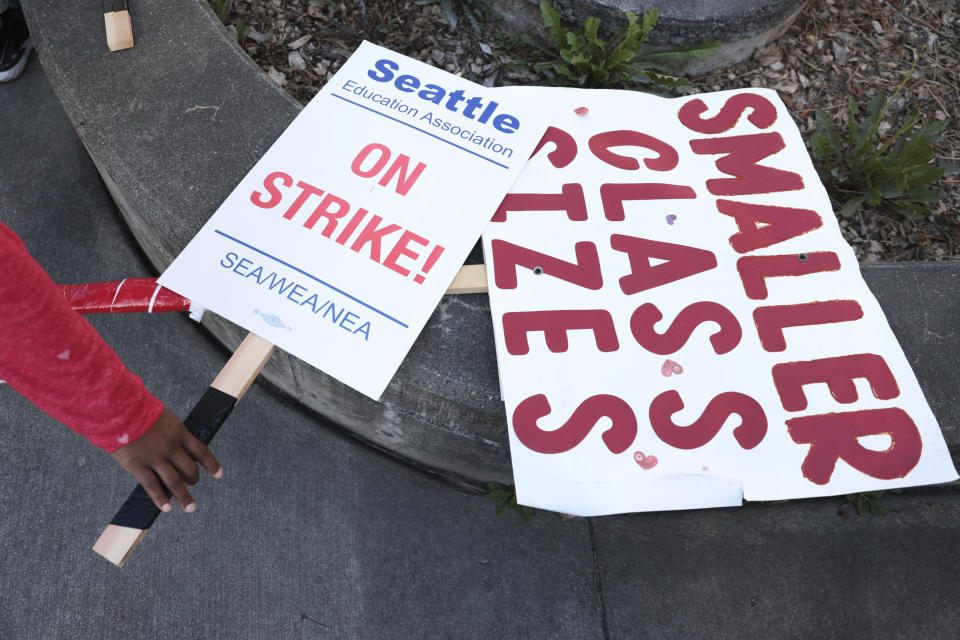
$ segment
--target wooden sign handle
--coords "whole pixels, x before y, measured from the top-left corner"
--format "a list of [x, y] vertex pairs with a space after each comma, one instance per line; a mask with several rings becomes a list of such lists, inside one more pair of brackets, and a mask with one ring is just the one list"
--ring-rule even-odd
[[445, 294], [465, 294], [486, 293], [488, 289], [486, 272], [486, 268], [484, 264], [478, 264], [474, 265], [463, 265], [447, 290]]
[[103, 0], [104, 21], [107, 44], [110, 51], [117, 51], [133, 47], [134, 43], [133, 38], [131, 20], [126, 0]]
[[[265, 365], [273, 351], [274, 345], [250, 332], [231, 357], [184, 422], [191, 433], [206, 444], [210, 442], [235, 405], [245, 393]], [[161, 513], [139, 483], [94, 545], [93, 550], [117, 566], [123, 566], [157, 517]]]
[[[250, 332], [220, 372], [184, 422], [190, 432], [206, 444], [210, 442], [233, 408], [249, 388], [272, 354], [274, 345]], [[93, 550], [117, 566], [122, 567], [160, 513], [144, 489], [138, 484], [94, 545]], [[485, 265], [469, 265], [461, 268], [447, 292], [451, 294], [481, 293], [487, 291]]]

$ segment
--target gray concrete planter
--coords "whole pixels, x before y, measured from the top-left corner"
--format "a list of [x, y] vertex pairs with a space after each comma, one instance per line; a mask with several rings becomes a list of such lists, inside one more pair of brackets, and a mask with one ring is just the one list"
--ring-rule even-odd
[[[103, 42], [103, 18], [98, 4], [44, 0], [22, 0], [46, 72], [65, 109], [139, 243], [158, 271], [165, 268], [299, 111], [299, 105], [282, 91], [230, 40], [204, 0], [159, 0], [134, 4], [135, 48], [111, 54]], [[458, 482], [512, 481], [503, 404], [499, 398], [494, 346], [486, 295], [445, 297], [380, 402], [372, 401], [283, 352], [275, 354], [263, 375], [277, 389], [366, 442], [415, 465]], [[883, 306], [913, 365], [951, 446], [960, 446], [960, 410], [953, 401], [958, 377], [954, 369], [960, 312], [960, 263], [864, 266], [864, 275]], [[245, 332], [209, 313], [203, 323], [227, 348], [234, 348]]]
[[[748, 59], [754, 50], [767, 44], [783, 34], [797, 17], [807, 0], [549, 0], [570, 23], [582, 24], [590, 17], [600, 18], [602, 31], [612, 32], [626, 24], [625, 11], [631, 11], [639, 16], [654, 9], [659, 9], [660, 18], [651, 35], [651, 44], [655, 46], [676, 46], [707, 41], [719, 42], [721, 47], [718, 53], [706, 60], [694, 60], [686, 65], [685, 72], [697, 74], [728, 66]], [[499, 13], [507, 17], [506, 23], [510, 28], [519, 32], [534, 32], [543, 27], [539, 9], [540, 0], [493, 0]]]

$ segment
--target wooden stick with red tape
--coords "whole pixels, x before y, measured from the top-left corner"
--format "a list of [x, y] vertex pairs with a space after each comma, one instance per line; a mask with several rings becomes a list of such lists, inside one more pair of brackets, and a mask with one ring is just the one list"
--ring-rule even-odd
[[[274, 345], [250, 332], [245, 338], [184, 422], [190, 431], [204, 443], [209, 443], [237, 403], [251, 385], [271, 356]], [[123, 566], [161, 512], [140, 485], [137, 486], [93, 546], [93, 550], [117, 566]], [[145, 293], [158, 286], [153, 281], [130, 286], [123, 295], [132, 294], [131, 299], [119, 304], [117, 300], [128, 285], [121, 283], [106, 283], [102, 290], [87, 284], [84, 290], [77, 288], [64, 293], [78, 306], [110, 312], [146, 311], [142, 307], [147, 303], [152, 311], [182, 310], [189, 307], [189, 301], [167, 290], [162, 290], [181, 299], [168, 298], [165, 293]], [[462, 268], [447, 290], [448, 294], [482, 293], [487, 291], [485, 265], [469, 265]], [[157, 301], [162, 294], [171, 308], [157, 308]], [[111, 291], [115, 291], [108, 304], [106, 300]], [[144, 303], [148, 294], [152, 302]]]

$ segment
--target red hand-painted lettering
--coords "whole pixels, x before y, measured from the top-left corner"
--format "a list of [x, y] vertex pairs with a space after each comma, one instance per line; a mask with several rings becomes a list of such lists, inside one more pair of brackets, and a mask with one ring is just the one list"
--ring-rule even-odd
[[573, 330], [589, 330], [593, 332], [598, 349], [602, 352], [616, 351], [620, 346], [611, 314], [607, 310], [595, 309], [593, 310], [561, 310], [518, 312], [505, 313], [503, 317], [503, 326], [505, 342], [508, 353], [515, 355], [523, 355], [529, 352], [528, 333], [532, 331], [543, 331], [548, 350], [556, 353], [565, 352], [568, 348], [568, 339], [567, 332]]
[[616, 454], [621, 453], [630, 447], [637, 435], [637, 421], [631, 406], [618, 397], [610, 395], [596, 395], [584, 400], [562, 426], [553, 430], [544, 430], [537, 426], [537, 421], [550, 414], [551, 408], [547, 396], [540, 394], [525, 399], [517, 406], [513, 415], [513, 430], [520, 442], [533, 451], [545, 454], [556, 454], [571, 450], [582, 442], [601, 418], [609, 418], [613, 423], [601, 436], [607, 449]]
[[[843, 460], [859, 471], [877, 479], [891, 479], [905, 477], [918, 464], [922, 450], [922, 443], [919, 431], [910, 416], [899, 407], [841, 413], [833, 413], [795, 418], [786, 421], [790, 436], [797, 444], [811, 444], [801, 468], [804, 477], [817, 484], [824, 485], [829, 482], [838, 461]], [[891, 441], [887, 450], [877, 451], [866, 448], [857, 439], [874, 435], [887, 435]]]
[[649, 412], [650, 423], [658, 437], [668, 445], [681, 449], [694, 449], [704, 446], [715, 437], [727, 419], [732, 415], [738, 415], [742, 423], [733, 430], [734, 438], [743, 449], [752, 449], [760, 443], [766, 435], [767, 421], [764, 411], [757, 401], [746, 395], [734, 392], [721, 393], [711, 400], [699, 418], [688, 426], [679, 426], [672, 421], [672, 415], [682, 410], [685, 406], [678, 391], [670, 390], [658, 395], [650, 405]]
[[773, 380], [781, 399], [784, 409], [791, 411], [800, 411], [807, 408], [807, 400], [802, 389], [805, 384], [825, 383], [834, 399], [840, 403], [852, 403], [858, 400], [854, 378], [864, 378], [869, 382], [874, 396], [881, 399], [891, 399], [897, 397], [900, 392], [898, 385], [891, 371], [882, 357], [875, 354], [857, 354], [815, 360], [777, 364], [772, 369]]
[[[611, 237], [611, 246], [614, 250], [626, 253], [629, 259], [631, 273], [621, 278], [619, 282], [622, 292], [628, 295], [661, 286], [715, 268], [718, 262], [711, 251], [688, 246], [616, 234]], [[654, 266], [650, 265], [650, 257], [665, 261]]]
[[687, 306], [677, 316], [665, 333], [661, 334], [656, 332], [653, 326], [663, 318], [659, 309], [652, 303], [647, 303], [637, 308], [632, 315], [630, 321], [631, 332], [638, 344], [650, 352], [661, 355], [673, 354], [684, 346], [694, 331], [700, 324], [711, 321], [719, 325], [719, 329], [709, 338], [715, 352], [720, 355], [732, 351], [739, 343], [742, 336], [742, 330], [735, 316], [723, 306], [714, 302], [702, 301]]

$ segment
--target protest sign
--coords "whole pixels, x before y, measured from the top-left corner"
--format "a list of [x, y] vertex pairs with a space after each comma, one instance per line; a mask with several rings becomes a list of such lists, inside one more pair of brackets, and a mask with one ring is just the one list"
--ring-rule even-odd
[[828, 495], [949, 481], [957, 477], [939, 427], [880, 308], [863, 281], [796, 127], [775, 92], [751, 88], [668, 100], [636, 92], [525, 88], [512, 90], [533, 104], [552, 104], [560, 114], [484, 233], [490, 299], [518, 500], [522, 504], [580, 515], [735, 505], [747, 500], [770, 500]]
[[547, 119], [521, 99], [500, 100], [495, 91], [365, 42], [315, 97], [233, 191], [159, 280], [160, 284], [242, 326], [371, 397], [379, 397], [545, 129]]

